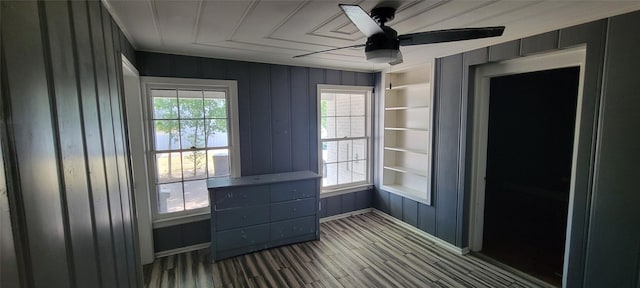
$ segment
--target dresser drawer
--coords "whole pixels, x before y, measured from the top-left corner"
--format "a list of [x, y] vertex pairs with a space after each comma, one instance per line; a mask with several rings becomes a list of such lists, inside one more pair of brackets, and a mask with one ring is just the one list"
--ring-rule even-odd
[[316, 194], [317, 189], [315, 180], [308, 180], [304, 181], [299, 181], [279, 183], [271, 184], [270, 186], [271, 202], [278, 202], [290, 200], [314, 197]]
[[218, 232], [219, 231], [242, 227], [250, 226], [269, 222], [269, 207], [265, 205], [260, 206], [252, 206], [240, 208], [227, 209], [216, 212], [213, 217], [215, 218]]
[[215, 237], [216, 245], [215, 250], [220, 251], [244, 247], [268, 242], [269, 240], [269, 224], [263, 224], [254, 226], [229, 230], [218, 232]]
[[283, 220], [296, 218], [315, 214], [318, 207], [316, 198], [308, 198], [306, 199], [296, 200], [271, 204], [270, 209], [271, 221], [279, 221]]
[[266, 185], [262, 185], [258, 186], [250, 186], [218, 189], [214, 190], [215, 198], [215, 209], [218, 210], [236, 207], [240, 207], [253, 205], [266, 204], [269, 202], [269, 187]]
[[272, 223], [270, 228], [271, 232], [271, 236], [270, 240], [275, 241], [307, 234], [311, 234], [316, 232], [316, 216], [309, 216], [302, 218]]

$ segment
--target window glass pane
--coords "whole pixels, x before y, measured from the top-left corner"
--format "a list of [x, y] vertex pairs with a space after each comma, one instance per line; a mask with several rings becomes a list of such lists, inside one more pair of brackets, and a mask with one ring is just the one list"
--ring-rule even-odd
[[342, 141], [338, 141], [338, 162], [342, 162], [350, 160], [351, 148], [351, 140], [344, 140]]
[[365, 139], [361, 139], [359, 140], [353, 140], [352, 143], [352, 152], [350, 156], [351, 156], [349, 160], [361, 160], [366, 159], [368, 158], [367, 149], [367, 140]]
[[182, 152], [182, 156], [183, 176], [184, 180], [206, 178], [207, 175], [206, 170], [206, 151], [192, 151], [190, 152]]
[[178, 90], [179, 101], [180, 117], [182, 119], [191, 119], [204, 118], [203, 95], [202, 91]]
[[336, 116], [349, 116], [350, 114], [350, 98], [349, 94], [336, 93], [336, 101], [335, 99], [336, 105]]
[[336, 118], [332, 117], [322, 117], [321, 120], [321, 138], [323, 139], [327, 139], [336, 138]]
[[206, 128], [205, 126], [206, 132], [206, 147], [223, 147], [228, 146], [228, 128], [226, 119], [209, 119], [205, 120]]
[[151, 88], [150, 93], [152, 98], [153, 106], [153, 119], [178, 119], [178, 107], [177, 94], [176, 90], [152, 89]]
[[182, 187], [182, 181], [177, 183], [165, 184], [161, 184], [157, 186], [158, 198], [158, 209], [159, 213], [164, 213], [182, 211], [184, 210], [183, 194]]
[[364, 137], [365, 135], [365, 117], [352, 117], [350, 118], [351, 122], [351, 127], [350, 125], [351, 131], [350, 136], [353, 137]]
[[320, 102], [321, 108], [321, 116], [335, 116], [335, 94], [333, 93], [321, 93], [321, 104]]
[[322, 148], [323, 150], [322, 154], [323, 160], [325, 163], [333, 163], [338, 161], [338, 145], [336, 141], [331, 141], [327, 142], [323, 142], [323, 146]]
[[169, 150], [176, 150], [180, 149], [180, 140], [178, 120], [154, 120], [154, 143], [156, 151]]
[[207, 161], [208, 177], [218, 177], [230, 175], [230, 167], [229, 154], [228, 149], [216, 149], [212, 150], [207, 150]]
[[351, 171], [351, 162], [340, 162], [342, 163], [338, 163], [338, 184], [344, 184], [352, 182]]
[[350, 117], [337, 117], [337, 125], [336, 138], [341, 138], [350, 137]]
[[353, 182], [357, 182], [366, 181], [367, 179], [366, 175], [367, 167], [367, 161], [359, 160], [361, 161], [355, 161], [351, 162], [352, 164], [352, 180]]
[[364, 94], [356, 93], [358, 94], [351, 94], [350, 97], [351, 112], [351, 116], [365, 116], [365, 99]]
[[209, 203], [208, 191], [206, 185], [206, 180], [202, 180], [192, 181], [184, 181], [184, 194], [185, 208], [186, 210], [199, 208], [204, 207], [208, 207]]
[[203, 148], [205, 143], [205, 136], [204, 138], [205, 130], [205, 120], [180, 120], [180, 131], [181, 149], [191, 149], [192, 147], [199, 148]]
[[162, 183], [173, 182], [182, 180], [182, 166], [181, 157], [180, 153], [176, 152], [174, 153], [158, 153], [155, 155], [156, 177], [158, 183]]
[[334, 163], [332, 164], [323, 164], [323, 186], [329, 186], [336, 185], [337, 183], [337, 165], [339, 164]]
[[[226, 101], [224, 92], [214, 91], [205, 91], [204, 94], [205, 98], [204, 99], [204, 108], [205, 114], [207, 118], [227, 118], [227, 112]], [[222, 98], [210, 98], [213, 97], [220, 97], [212, 94], [222, 94]]]

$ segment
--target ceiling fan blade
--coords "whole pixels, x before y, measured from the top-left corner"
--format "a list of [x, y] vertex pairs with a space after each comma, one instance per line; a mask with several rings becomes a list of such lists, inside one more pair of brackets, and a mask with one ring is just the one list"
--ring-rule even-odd
[[370, 17], [371, 16], [358, 5], [344, 4], [339, 4], [339, 7], [343, 10], [346, 15], [357, 28], [367, 37], [380, 33], [384, 33], [383, 29]]
[[495, 27], [471, 28], [466, 28], [431, 31], [407, 34], [398, 36], [401, 46], [405, 46], [427, 44], [475, 39], [491, 37], [501, 36], [505, 28], [504, 26], [497, 26]]
[[316, 54], [322, 53], [339, 50], [343, 49], [354, 48], [358, 48], [365, 47], [365, 44], [356, 44], [358, 45], [354, 45], [348, 46], [335, 48], [319, 51], [308, 53], [300, 55], [293, 56], [293, 58], [298, 58]]

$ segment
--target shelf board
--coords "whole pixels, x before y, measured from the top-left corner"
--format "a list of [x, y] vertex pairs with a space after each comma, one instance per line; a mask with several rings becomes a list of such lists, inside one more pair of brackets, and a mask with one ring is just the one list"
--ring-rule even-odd
[[427, 129], [419, 128], [415, 128], [397, 127], [386, 127], [383, 129], [391, 131], [418, 131], [425, 132], [429, 131]]
[[389, 170], [396, 171], [396, 172], [413, 174], [417, 176], [424, 177], [426, 177], [426, 171], [423, 171], [400, 166], [385, 166], [382, 168]]
[[429, 107], [427, 106], [398, 106], [396, 107], [386, 107], [385, 110], [388, 111], [403, 110], [420, 109], [425, 109]]
[[414, 189], [408, 187], [395, 184], [387, 185], [383, 184], [382, 189], [392, 190], [392, 192], [394, 192], [410, 196], [413, 196], [413, 198], [424, 199], [426, 199], [426, 196], [427, 192]]
[[418, 154], [426, 156], [428, 154], [426, 150], [410, 149], [401, 148], [397, 147], [384, 147], [385, 150], [389, 150], [399, 152], [406, 152]]
[[412, 88], [427, 88], [429, 87], [429, 83], [410, 83], [412, 84], [394, 85], [392, 83], [392, 87], [390, 89], [388, 85], [385, 88], [385, 90], [400, 90]]

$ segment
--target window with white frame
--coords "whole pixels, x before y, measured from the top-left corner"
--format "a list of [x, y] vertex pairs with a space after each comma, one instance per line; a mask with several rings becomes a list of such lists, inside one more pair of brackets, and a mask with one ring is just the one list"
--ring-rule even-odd
[[329, 192], [371, 183], [371, 128], [370, 105], [372, 88], [359, 86], [318, 85], [319, 105], [320, 154], [323, 192]]
[[235, 81], [147, 77], [142, 77], [148, 107], [150, 156], [149, 161], [150, 171], [154, 171], [151, 186], [155, 188], [153, 198], [155, 219], [208, 212], [209, 200], [206, 179], [212, 177], [240, 176], [237, 105], [237, 85]]

